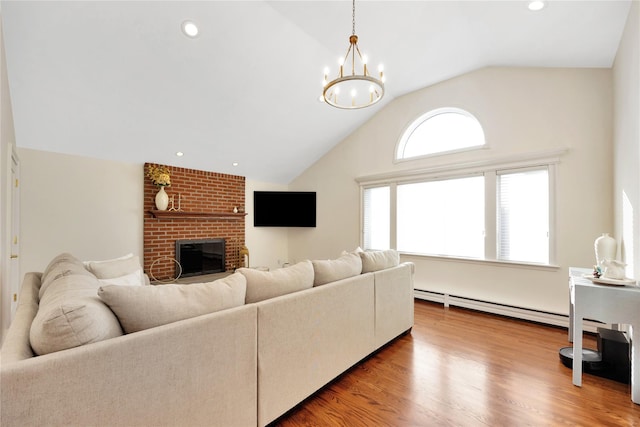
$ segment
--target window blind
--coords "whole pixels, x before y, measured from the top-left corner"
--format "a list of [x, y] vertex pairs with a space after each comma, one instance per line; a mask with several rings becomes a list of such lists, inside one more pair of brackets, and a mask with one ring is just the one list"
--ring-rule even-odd
[[364, 249], [390, 249], [390, 186], [381, 186], [383, 187], [367, 188], [363, 190], [363, 241]]
[[549, 185], [548, 168], [512, 172], [508, 171], [498, 172], [497, 181], [497, 232], [497, 258], [502, 260], [544, 263], [549, 263]]

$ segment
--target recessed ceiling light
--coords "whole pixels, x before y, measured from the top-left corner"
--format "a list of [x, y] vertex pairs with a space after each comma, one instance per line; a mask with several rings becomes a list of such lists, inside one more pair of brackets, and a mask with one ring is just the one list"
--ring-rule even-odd
[[233, 161], [232, 166], [234, 166], [234, 167], [239, 165], [239, 163], [238, 162], [234, 162]]
[[199, 30], [197, 26], [193, 21], [187, 20], [182, 23], [182, 30], [185, 35], [189, 37], [194, 38], [198, 35], [199, 31]]
[[546, 5], [546, 2], [542, 0], [533, 0], [528, 2], [528, 9], [531, 11], [539, 11], [543, 9]]
[[176, 151], [176, 156], [181, 157], [185, 154], [184, 153], [180, 151], [178, 151], [177, 153]]

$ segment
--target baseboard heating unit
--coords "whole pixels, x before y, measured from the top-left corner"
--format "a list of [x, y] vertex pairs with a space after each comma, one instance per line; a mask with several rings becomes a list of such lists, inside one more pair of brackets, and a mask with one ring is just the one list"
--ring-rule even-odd
[[[568, 315], [559, 314], [506, 305], [462, 297], [449, 294], [414, 289], [414, 297], [417, 299], [440, 303], [445, 307], [454, 306], [525, 320], [539, 323], [568, 328], [569, 323], [569, 319]], [[585, 320], [583, 326], [584, 331], [596, 333], [598, 328], [607, 325], [597, 321]]]

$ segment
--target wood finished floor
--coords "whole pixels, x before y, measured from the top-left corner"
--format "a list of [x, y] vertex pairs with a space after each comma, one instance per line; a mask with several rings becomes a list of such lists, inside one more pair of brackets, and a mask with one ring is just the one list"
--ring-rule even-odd
[[[273, 424], [277, 426], [570, 426], [640, 426], [640, 406], [630, 401], [630, 386], [610, 380], [584, 374], [582, 388], [571, 385], [571, 370], [560, 363], [558, 349], [569, 345], [566, 330], [458, 308], [445, 308], [440, 304], [415, 300], [415, 325], [410, 335], [403, 336], [354, 367]], [[585, 347], [596, 348], [595, 336], [585, 335]]]

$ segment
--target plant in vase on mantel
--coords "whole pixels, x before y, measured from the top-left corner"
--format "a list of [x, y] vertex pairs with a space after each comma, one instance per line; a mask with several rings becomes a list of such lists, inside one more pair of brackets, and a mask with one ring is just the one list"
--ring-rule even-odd
[[171, 185], [169, 169], [165, 166], [157, 165], [148, 165], [147, 176], [151, 179], [152, 183], [160, 188], [155, 197], [155, 204], [157, 209], [163, 211], [167, 209], [169, 201], [169, 198], [164, 188]]

